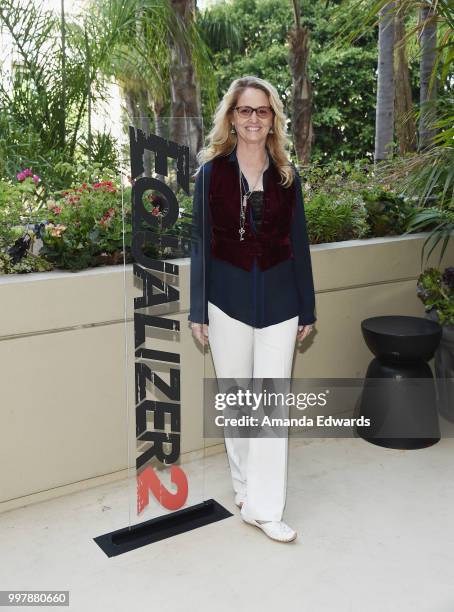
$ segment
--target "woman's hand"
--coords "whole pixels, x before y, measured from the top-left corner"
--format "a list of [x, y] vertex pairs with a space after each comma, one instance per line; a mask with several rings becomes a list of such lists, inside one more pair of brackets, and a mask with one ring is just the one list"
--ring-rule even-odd
[[297, 341], [301, 341], [313, 331], [313, 326], [312, 324], [308, 324], [306, 325], [298, 326], [297, 339]]
[[191, 326], [192, 334], [197, 341], [203, 346], [206, 346], [208, 343], [208, 324], [204, 324], [191, 322]]

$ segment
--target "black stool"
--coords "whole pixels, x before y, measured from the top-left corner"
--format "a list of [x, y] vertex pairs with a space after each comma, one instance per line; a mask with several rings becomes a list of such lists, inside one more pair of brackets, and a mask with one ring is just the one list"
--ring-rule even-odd
[[397, 449], [416, 449], [431, 446], [440, 440], [436, 392], [432, 372], [427, 362], [432, 358], [442, 336], [442, 327], [436, 322], [423, 318], [407, 316], [378, 316], [363, 320], [361, 324], [362, 332], [367, 345], [375, 356], [369, 365], [357, 409], [357, 415], [370, 419], [370, 426], [356, 426], [356, 432], [363, 439], [377, 445]]

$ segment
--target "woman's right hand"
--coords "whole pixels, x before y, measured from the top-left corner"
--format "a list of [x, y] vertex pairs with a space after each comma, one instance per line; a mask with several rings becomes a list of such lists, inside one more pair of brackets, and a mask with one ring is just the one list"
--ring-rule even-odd
[[208, 343], [208, 324], [204, 324], [191, 322], [192, 335], [202, 346], [206, 346]]

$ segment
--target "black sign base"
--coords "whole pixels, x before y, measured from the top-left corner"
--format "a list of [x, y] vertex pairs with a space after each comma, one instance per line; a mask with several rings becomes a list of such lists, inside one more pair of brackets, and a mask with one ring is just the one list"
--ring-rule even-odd
[[211, 499], [190, 507], [157, 517], [144, 522], [96, 537], [94, 540], [109, 558], [138, 548], [209, 524], [229, 517], [234, 515], [213, 499]]

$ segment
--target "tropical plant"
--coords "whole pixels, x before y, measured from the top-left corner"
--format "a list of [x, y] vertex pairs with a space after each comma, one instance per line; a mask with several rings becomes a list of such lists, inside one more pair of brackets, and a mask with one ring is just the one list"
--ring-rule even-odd
[[110, 132], [92, 132], [89, 142], [88, 136], [83, 136], [80, 142], [80, 148], [87, 160], [89, 160], [89, 165], [94, 164], [104, 168], [106, 170], [118, 170], [120, 165], [120, 157], [117, 142]]
[[[377, 169], [377, 173], [381, 178], [394, 184], [403, 193], [407, 194], [417, 205], [409, 220], [405, 234], [417, 231], [428, 231], [429, 233], [423, 244], [420, 264], [422, 269], [425, 253], [427, 248], [426, 262], [435, 248], [441, 242], [440, 256], [438, 265], [440, 265], [454, 229], [454, 147], [442, 144], [431, 147], [420, 153], [410, 154], [391, 163], [385, 162]], [[442, 135], [438, 133], [437, 138]]]
[[[212, 113], [216, 103], [216, 82], [209, 56], [209, 51], [196, 24], [191, 3], [161, 0], [155, 4], [155, 10], [153, 14], [143, 9], [143, 5], [136, 0], [131, 3], [135, 7], [136, 20], [130, 29], [129, 36], [120, 41], [101, 68], [103, 74], [114, 77], [120, 85], [125, 99], [129, 123], [147, 133], [151, 131], [168, 138], [190, 145], [191, 163], [201, 145], [202, 129], [200, 102], [200, 90], [204, 91], [207, 103]], [[99, 0], [90, 2], [88, 11], [96, 15], [110, 9], [110, 0]], [[146, 152], [144, 158], [146, 172], [150, 172], [151, 156]], [[175, 119], [166, 125], [166, 115]]]
[[[0, 25], [12, 41], [11, 67], [4, 61], [0, 81], [0, 124], [13, 125], [12, 129], [2, 133], [0, 141], [0, 170], [12, 179], [16, 165], [34, 165], [51, 188], [61, 188], [74, 179], [74, 175], [59, 176], [53, 170], [57, 161], [65, 162], [72, 166], [75, 160], [83, 158], [93, 161], [106, 143], [106, 138], [103, 143], [92, 134], [91, 115], [93, 105], [98, 101], [106, 100], [106, 75], [111, 74], [111, 62], [123, 62], [124, 70], [135, 68], [137, 58], [141, 59], [140, 67], [147, 65], [149, 73], [153, 64], [159, 77], [159, 70], [153, 55], [137, 34], [138, 17], [149, 29], [149, 39], [159, 39], [163, 31], [171, 33], [170, 24], [175, 20], [166, 0], [93, 0], [88, 9], [76, 16], [57, 15], [35, 0], [5, 0], [0, 7]], [[29, 144], [20, 143], [20, 130], [24, 132]]]
[[454, 207], [444, 208], [431, 207], [416, 211], [408, 225], [408, 231], [405, 233], [430, 229], [429, 235], [425, 240], [421, 252], [421, 260], [420, 265], [423, 266], [424, 254], [426, 247], [431, 246], [426, 257], [426, 262], [437, 245], [442, 241], [438, 265], [440, 265], [451, 237], [454, 230]]

